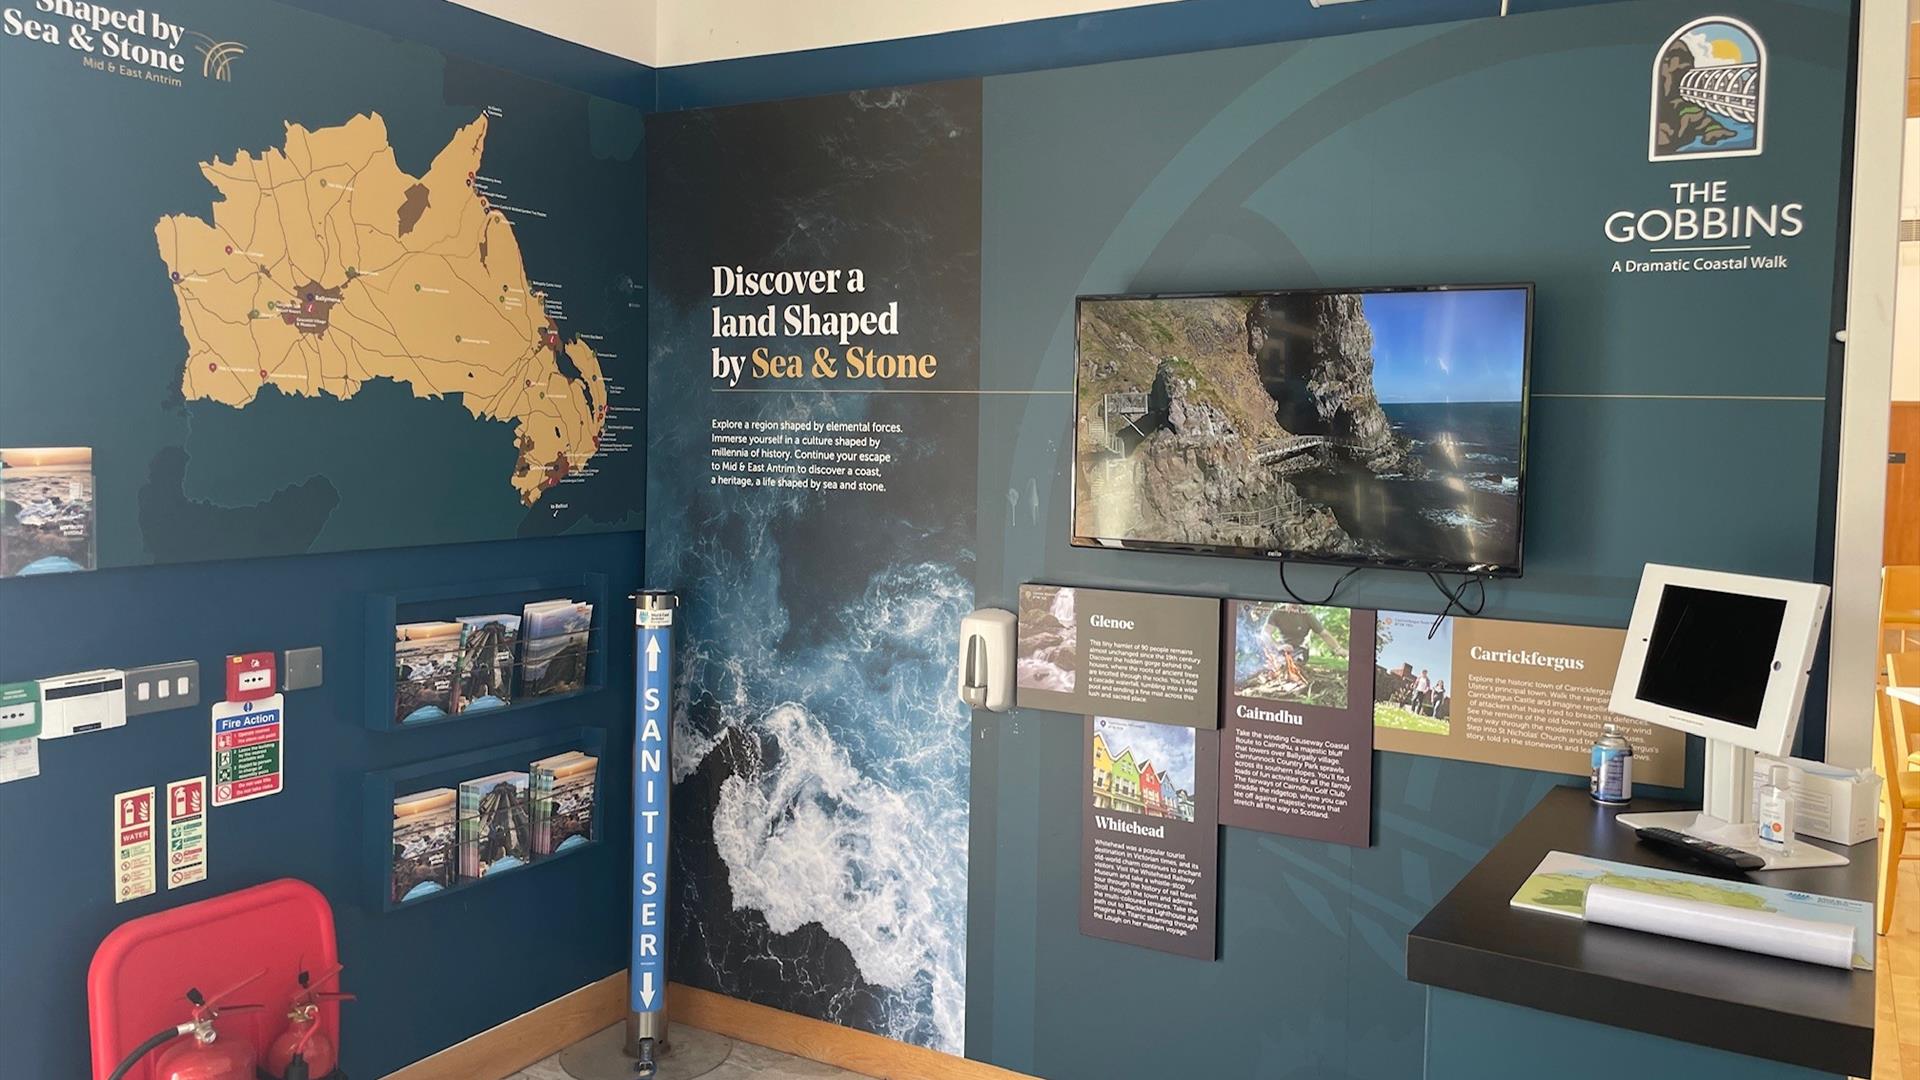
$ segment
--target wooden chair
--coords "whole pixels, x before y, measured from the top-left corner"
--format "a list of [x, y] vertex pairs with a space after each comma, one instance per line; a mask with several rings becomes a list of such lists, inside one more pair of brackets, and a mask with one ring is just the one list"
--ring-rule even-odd
[[1920, 643], [1920, 566], [1884, 566], [1880, 618], [1883, 648], [1893, 652], [1903, 652]]
[[[1897, 744], [1897, 755], [1889, 760], [1906, 763], [1904, 771], [1920, 769], [1920, 751], [1915, 750], [1913, 744], [1916, 724], [1920, 724], [1920, 706], [1913, 706], [1889, 696], [1886, 701], [1890, 712], [1892, 732]], [[1897, 689], [1920, 688], [1920, 651], [1890, 653], [1886, 655], [1883, 673], [1888, 687]]]
[[1880, 812], [1883, 828], [1879, 849], [1878, 885], [1876, 909], [1877, 933], [1886, 935], [1892, 920], [1899, 869], [1909, 825], [1907, 813], [1920, 810], [1920, 772], [1905, 768], [1890, 768], [1889, 764], [1903, 761], [1904, 737], [1896, 737], [1901, 719], [1885, 706], [1900, 704], [1878, 692], [1875, 697], [1876, 767], [1881, 776]]

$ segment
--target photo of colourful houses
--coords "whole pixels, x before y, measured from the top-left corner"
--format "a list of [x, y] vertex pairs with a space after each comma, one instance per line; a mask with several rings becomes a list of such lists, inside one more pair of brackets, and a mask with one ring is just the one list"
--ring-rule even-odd
[[1188, 727], [1095, 717], [1091, 747], [1093, 808], [1189, 822], [1195, 821], [1195, 730]]

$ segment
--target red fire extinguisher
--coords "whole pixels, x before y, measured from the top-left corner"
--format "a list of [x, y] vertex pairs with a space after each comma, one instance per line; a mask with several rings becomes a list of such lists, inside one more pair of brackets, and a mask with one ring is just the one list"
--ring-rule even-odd
[[321, 991], [315, 988], [337, 978], [343, 967], [337, 964], [317, 979], [313, 979], [308, 971], [302, 970], [298, 977], [300, 989], [295, 995], [287, 1015], [289, 1025], [269, 1047], [260, 1075], [267, 1080], [345, 1080], [344, 1074], [338, 1071], [337, 1047], [320, 1029], [319, 1016], [321, 1002], [352, 1000], [353, 995], [336, 991]]
[[243, 1038], [220, 1039], [215, 1021], [222, 1013], [258, 1009], [259, 1005], [223, 1005], [226, 999], [266, 973], [264, 969], [232, 987], [210, 997], [191, 987], [185, 995], [192, 1007], [192, 1020], [154, 1034], [128, 1054], [110, 1075], [108, 1080], [122, 1080], [145, 1056], [158, 1048], [166, 1047], [156, 1060], [151, 1074], [154, 1080], [254, 1080], [257, 1056], [253, 1043]]

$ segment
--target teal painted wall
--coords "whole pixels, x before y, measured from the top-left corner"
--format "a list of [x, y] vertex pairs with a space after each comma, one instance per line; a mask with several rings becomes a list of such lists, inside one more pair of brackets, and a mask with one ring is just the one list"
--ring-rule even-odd
[[[1834, 258], [1841, 208], [1850, 3], [1845, 0], [1729, 0], [1728, 4], [1514, 2], [1511, 19], [1456, 23], [1494, 4], [1388, 0], [1327, 10], [1252, 0], [1192, 1], [945, 35], [662, 70], [660, 108], [681, 109], [985, 74], [982, 387], [1047, 393], [990, 397], [980, 414], [978, 600], [1011, 608], [1020, 581], [1041, 580], [1255, 597], [1281, 595], [1272, 564], [1071, 550], [1067, 543], [1072, 296], [1086, 292], [1523, 279], [1540, 283], [1526, 579], [1492, 588], [1488, 615], [1621, 625], [1641, 562], [1662, 559], [1819, 578], [1829, 529]], [[1505, 1076], [1553, 1046], [1600, 1049], [1609, 1068], [1656, 1062], [1700, 1076], [1755, 1075], [1755, 1064], [1488, 1002], [1436, 1002], [1404, 977], [1405, 933], [1561, 776], [1392, 754], [1376, 755], [1375, 846], [1358, 850], [1223, 829], [1219, 962], [1207, 964], [1083, 938], [1077, 930], [1080, 733], [1072, 717], [1021, 711], [975, 721], [972, 757], [967, 1054], [1055, 1080], [1131, 1075], [1340, 1077]], [[1747, 17], [1773, 47], [1768, 144], [1763, 158], [1653, 166], [1646, 161], [1648, 82], [1655, 50], [1681, 22], [1712, 11]], [[1742, 201], [1805, 201], [1809, 230], [1793, 245], [1792, 272], [1612, 278], [1606, 213], [1663, 205], [1670, 180], [1724, 177]], [[1435, 609], [1439, 597], [1417, 576], [1368, 574], [1341, 595], [1352, 604]], [[1323, 592], [1333, 575], [1307, 568], [1292, 578], [1303, 594]], [[1258, 42], [1281, 43], [1169, 57], [1172, 52]]]
[[1702, 1046], [1651, 1036], [1454, 992], [1434, 990], [1425, 1022], [1429, 1040], [1425, 1076], [1430, 1080], [1518, 1080], [1550, 1076], [1557, 1080], [1614, 1080], [1622, 1076], [1688, 1077], [1692, 1080], [1838, 1080], [1833, 1074], [1757, 1058], [1732, 1056]]
[[[1080, 550], [1068, 546], [1073, 297], [1078, 293], [1519, 280], [1537, 281], [1525, 578], [1489, 588], [1489, 616], [1623, 626], [1642, 562], [1666, 561], [1818, 579], [1836, 229], [1840, 226], [1849, 8], [1842, 2], [1735, 1], [1723, 4], [1626, 3], [986, 79], [981, 386], [1040, 393], [986, 398], [981, 414], [978, 595], [982, 605], [1012, 607], [1022, 580], [1256, 597], [1281, 595], [1272, 564]], [[976, 723], [969, 990], [970, 1054], [1057, 1080], [1137, 1074], [1150, 1046], [1169, 1070], [1190, 1075], [1360, 1077], [1503, 1075], [1507, 1018], [1463, 1013], [1447, 1060], [1426, 1060], [1427, 990], [1404, 979], [1405, 933], [1560, 776], [1391, 754], [1376, 755], [1375, 846], [1359, 850], [1223, 829], [1219, 962], [1207, 965], [1086, 938], [1076, 931], [1079, 734], [1074, 718], [1024, 711]], [[1708, 11], [1746, 17], [1771, 47], [1766, 152], [1758, 158], [1648, 163], [1649, 67], [1669, 32]], [[1615, 245], [1602, 232], [1609, 212], [1672, 205], [1671, 181], [1725, 179], [1736, 202], [1805, 202], [1805, 234], [1759, 248], [1790, 253], [1788, 270], [1615, 275], [1611, 263], [1648, 245]], [[1437, 610], [1439, 595], [1418, 575], [1370, 573], [1350, 581], [1343, 603]], [[1305, 568], [1288, 576], [1303, 595], [1323, 594], [1333, 573]]]
[[[227, 652], [320, 645], [325, 651], [325, 685], [288, 695], [287, 789], [282, 795], [210, 811], [208, 882], [116, 906], [111, 902], [110, 798], [115, 793], [207, 772], [208, 707], [136, 716], [124, 729], [42, 744], [40, 777], [0, 786], [0, 1075], [12, 1080], [73, 1080], [90, 1075], [85, 980], [91, 954], [105, 935], [125, 920], [288, 875], [313, 883], [334, 906], [347, 987], [360, 996], [343, 1010], [343, 1067], [354, 1077], [378, 1077], [624, 967], [629, 927], [628, 784], [622, 768], [607, 769], [601, 794], [606, 845], [413, 910], [381, 914], [370, 901], [360, 779], [366, 772], [580, 728], [604, 729], [610, 763], [628, 759], [632, 668], [616, 659], [603, 691], [546, 706], [388, 736], [364, 726], [364, 594], [565, 573], [604, 573], [612, 599], [610, 655], [632, 656], [622, 598], [638, 586], [644, 536], [633, 532], [143, 567], [0, 581], [0, 681], [189, 658], [200, 661], [206, 700], [216, 699]], [[414, 57], [417, 65], [386, 80], [440, 93], [444, 73], [432, 46], [551, 81], [531, 93], [560, 95], [560, 87], [606, 95], [645, 109], [653, 103], [653, 71], [495, 20], [441, 0], [303, 0], [300, 5], [360, 23], [380, 33], [254, 0], [246, 24], [297, 46], [340, 48], [360, 59]], [[164, 180], [111, 134], [75, 128], [60, 101], [0, 97], [0, 151], [9, 166], [33, 153], [22, 132], [87, 141], [104, 170], [100, 176], [32, 176], [0, 201], [0, 261], [34, 270], [82, 257], [160, 276], [149, 218], [126, 206], [178, 181], [203, 212], [212, 189], [190, 172]], [[14, 335], [0, 353], [0, 396], [19, 394], [47, 371], [133, 406], [160, 399], [166, 368], [141, 385], [100, 388], [94, 349], [74, 345], [99, 338], [105, 325], [146, 327], [156, 357], [181, 348], [177, 317], [145, 293], [33, 305], [24, 289], [0, 289], [0, 317], [36, 336]], [[96, 208], [96, 234], [56, 252], [36, 242], [44, 200], [84, 197]], [[350, 67], [308, 99], [317, 114], [384, 103], [372, 81]], [[478, 64], [454, 63], [452, 98], [484, 89], [489, 79], [521, 80]], [[279, 134], [279, 113], [239, 105], [261, 138]], [[396, 130], [408, 151], [430, 152], [431, 124]], [[370, 429], [347, 420], [339, 426], [348, 441]], [[0, 39], [7, 65], [25, 43]], [[191, 163], [190, 147], [172, 146], [170, 156]], [[226, 132], [221, 148], [254, 142]], [[0, 446], [27, 435], [9, 427]], [[28, 108], [50, 110], [47, 127]], [[412, 43], [391, 49], [385, 33]], [[148, 7], [179, 20], [166, 3]]]
[[[1561, 92], [1550, 49], [1628, 86], [1656, 38], [1699, 5], [1637, 2], [1557, 15], [1517, 15], [1507, 28], [1448, 27], [1338, 40], [1339, 57], [1282, 45], [990, 82], [990, 120], [1009, 141], [989, 156], [985, 369], [1038, 387], [1068, 384], [1065, 300], [1077, 291], [1479, 276], [1528, 276], [1542, 281], [1539, 389], [1693, 393], [1728, 385], [1799, 397], [1826, 394], [1826, 347], [1807, 329], [1826, 314], [1832, 260], [1787, 291], [1750, 293], [1734, 283], [1702, 303], [1680, 303], [1651, 276], [1603, 303], [1564, 305], [1608, 248], [1599, 238], [1600, 195], [1652, 206], [1632, 149], [1644, 136], [1644, 99]], [[1377, 846], [1357, 852], [1232, 830], [1222, 833], [1222, 960], [1207, 965], [1080, 938], [1075, 924], [1079, 730], [1060, 716], [1027, 712], [978, 724], [974, 752], [969, 1054], [1059, 1079], [1140, 1074], [1400, 1077], [1421, 1075], [1427, 996], [1401, 976], [1405, 932], [1558, 777], [1393, 755], [1378, 757]], [[360, 871], [354, 839], [289, 850], [288, 823], [353, 816], [350, 780], [367, 768], [467, 747], [448, 730], [392, 757], [374, 751], [356, 713], [358, 677], [339, 665], [358, 645], [353, 591], [517, 575], [530, 559], [632, 578], [641, 538], [623, 535], [145, 569], [9, 586], [0, 600], [57, 616], [0, 631], [0, 678], [190, 653], [211, 664], [228, 647], [326, 644], [335, 681], [302, 710], [297, 785], [254, 827], [214, 820], [215, 890], [303, 872], [349, 895]], [[1625, 615], [1623, 585], [1640, 558], [1728, 556], [1750, 569], [1816, 574], [1823, 404], [1563, 401], [1536, 414], [1535, 470], [1569, 483], [1535, 486], [1528, 580], [1495, 590], [1490, 614], [1607, 622]], [[44, 1007], [9, 1010], [0, 1039], [33, 1075], [80, 1075], [84, 954], [125, 912], [74, 896], [99, 891], [99, 808], [113, 791], [193, 771], [185, 714], [128, 733], [102, 769], [84, 739], [47, 752], [47, 772], [88, 777], [48, 801], [48, 781], [0, 788], [0, 815], [71, 822], [0, 838], [0, 864], [43, 872], [0, 874], [0, 921], [37, 927], [0, 948], [8, 989], [34, 986]], [[575, 866], [564, 970], [550, 981], [410, 975], [514, 920], [553, 922], [536, 888], [456, 903], [442, 922], [348, 917], [342, 939], [364, 999], [349, 1016], [350, 1065], [376, 1075], [622, 963], [619, 867], [596, 860]], [[835, 50], [831, 66], [805, 54], [661, 73], [662, 104], [674, 107], [1305, 35], [1305, 4], [1203, 0], [1022, 28]], [[1277, 595], [1272, 566], [1067, 550], [1062, 406], [1044, 401], [1005, 404], [982, 420], [980, 596], [1010, 605], [1018, 581], [1038, 577], [1254, 596]], [[1838, 203], [1846, 2], [1724, 4], [1759, 24], [1783, 59], [1776, 117], [1802, 119], [1804, 143], [1770, 143], [1763, 165], [1809, 200], [1830, 236]], [[441, 2], [301, 4], [644, 105], [653, 78]], [[1375, 73], [1354, 66], [1458, 32], [1477, 39], [1477, 65], [1368, 112], [1353, 105]], [[1790, 332], [1744, 335], [1699, 355], [1677, 352], [1648, 330], [1758, 313], [1793, 318]], [[1459, 1064], [1488, 1068], [1521, 1011], [1499, 1006], [1434, 1012], [1470, 1044]], [[1341, 30], [1463, 16], [1469, 4], [1384, 0], [1351, 8]], [[540, 722], [619, 727], [625, 684]], [[1306, 145], [1292, 117], [1303, 86], [1333, 87], [1343, 71], [1354, 81], [1327, 93], [1320, 138]], [[1427, 605], [1425, 584], [1376, 578], [1347, 596], [1363, 603]], [[235, 592], [278, 598], [281, 607], [244, 619], [222, 606]], [[1431, 174], [1406, 167], [1417, 149], [1453, 167]], [[1497, 129], [1460, 105], [1532, 121]], [[482, 738], [521, 738], [526, 714]], [[1265, 151], [1234, 149], [1286, 128]], [[1522, 273], [1502, 263], [1522, 250], [1532, 262]], [[1470, 228], [1520, 218], [1529, 228]], [[1278, 227], [1296, 251], [1267, 243]]]

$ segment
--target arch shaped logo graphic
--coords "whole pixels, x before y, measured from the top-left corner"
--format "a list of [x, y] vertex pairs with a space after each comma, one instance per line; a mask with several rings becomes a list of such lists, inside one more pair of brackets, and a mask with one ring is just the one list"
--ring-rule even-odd
[[193, 49], [202, 57], [202, 77], [219, 81], [231, 81], [232, 62], [246, 51], [246, 45], [237, 41], [219, 41], [206, 34], [189, 30], [188, 36], [198, 40]]
[[1684, 24], [1668, 38], [1656, 54], [1652, 68], [1649, 140], [1649, 161], [1682, 160], [1760, 155], [1764, 146], [1767, 52], [1760, 35], [1746, 23], [1728, 16], [1708, 16]]

